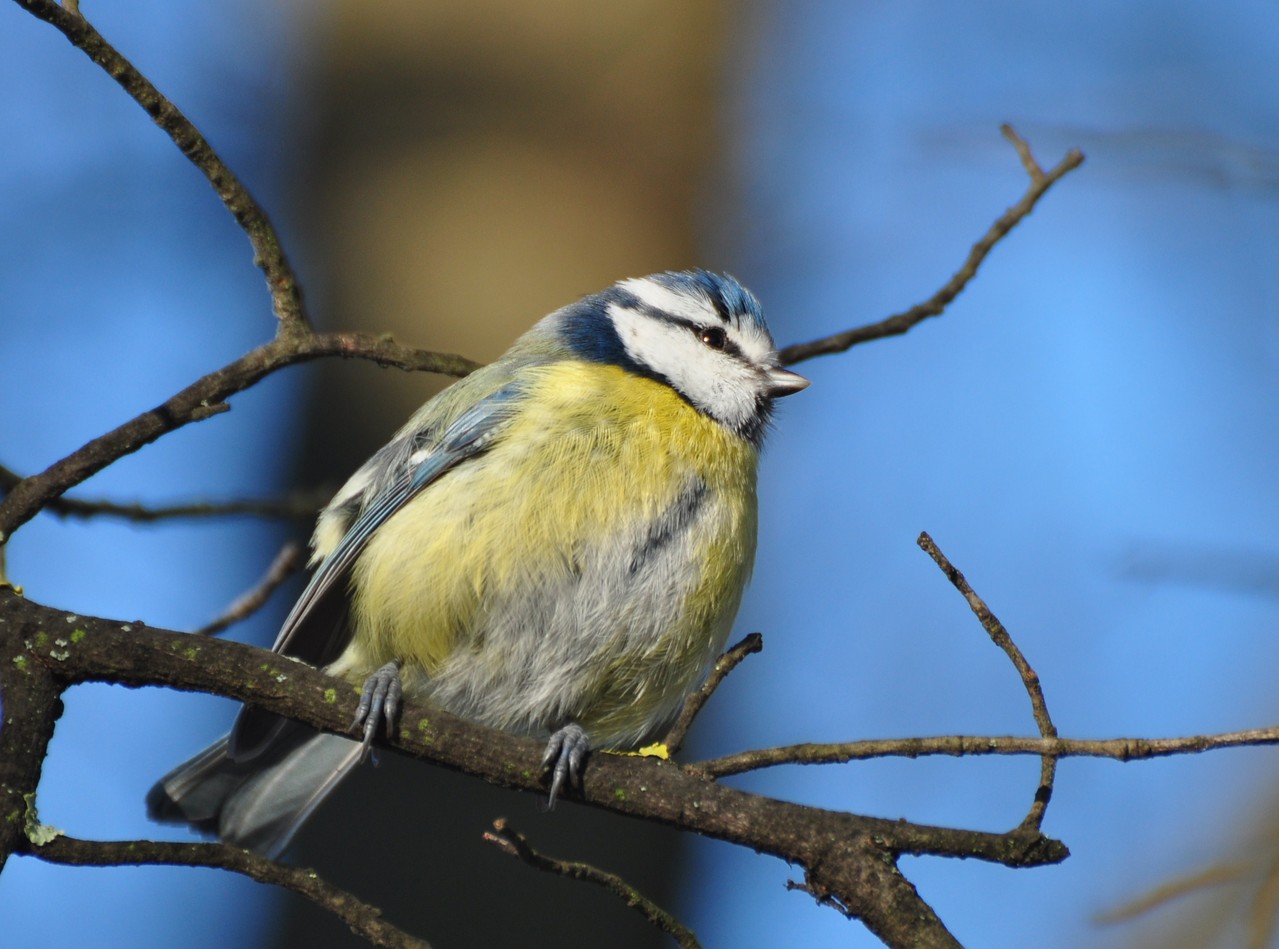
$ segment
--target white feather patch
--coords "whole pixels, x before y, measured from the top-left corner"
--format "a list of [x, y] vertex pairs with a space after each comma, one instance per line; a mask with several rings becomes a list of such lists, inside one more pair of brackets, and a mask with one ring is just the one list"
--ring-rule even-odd
[[708, 303], [699, 297], [680, 292], [669, 288], [648, 278], [631, 278], [618, 283], [621, 288], [631, 293], [646, 305], [667, 314], [678, 317], [699, 322], [713, 321], [720, 322], [715, 312]]
[[[638, 363], [665, 377], [678, 392], [703, 411], [734, 428], [741, 428], [755, 414], [763, 381], [761, 370], [729, 354], [709, 348], [686, 327], [656, 319], [641, 311], [615, 303], [609, 305], [609, 314], [628, 355]], [[739, 338], [730, 328], [730, 335]], [[706, 320], [704, 310], [701, 322]]]

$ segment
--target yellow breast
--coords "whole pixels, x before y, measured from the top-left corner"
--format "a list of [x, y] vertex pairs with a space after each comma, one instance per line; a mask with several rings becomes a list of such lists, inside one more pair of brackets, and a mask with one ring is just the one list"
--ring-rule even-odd
[[[542, 677], [555, 675], [574, 685], [565, 701], [608, 708], [568, 710], [587, 719], [612, 715], [629, 700], [608, 683], [621, 680], [630, 694], [648, 691], [666, 705], [684, 695], [725, 640], [751, 565], [755, 542], [756, 448], [695, 410], [667, 386], [613, 366], [571, 362], [533, 369], [519, 412], [487, 453], [466, 462], [424, 490], [376, 531], [356, 565], [353, 581], [355, 641], [337, 670], [356, 678], [393, 657], [404, 661], [406, 686], [412, 691], [414, 676], [466, 678], [457, 691], [513, 687], [521, 670], [507, 667], [549, 657]], [[664, 540], [653, 531], [695, 483], [706, 485], [697, 520], [657, 576], [641, 575], [634, 567], [635, 552]], [[665, 633], [647, 627], [668, 604], [672, 638], [659, 648], [629, 636], [632, 626], [654, 641]], [[516, 635], [535, 641], [539, 635], [581, 640], [530, 645]], [[535, 628], [519, 629], [519, 619], [493, 612], [525, 612]], [[663, 590], [633, 590], [640, 583], [661, 583]], [[573, 674], [595, 679], [577, 690]], [[565, 671], [565, 665], [590, 666], [588, 672]]]

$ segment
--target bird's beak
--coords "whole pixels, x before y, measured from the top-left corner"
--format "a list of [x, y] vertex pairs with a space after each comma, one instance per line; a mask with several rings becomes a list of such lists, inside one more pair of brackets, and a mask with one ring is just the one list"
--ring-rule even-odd
[[808, 379], [798, 374], [782, 368], [771, 368], [766, 372], [768, 385], [767, 394], [772, 398], [777, 398], [796, 393], [808, 387], [811, 383]]

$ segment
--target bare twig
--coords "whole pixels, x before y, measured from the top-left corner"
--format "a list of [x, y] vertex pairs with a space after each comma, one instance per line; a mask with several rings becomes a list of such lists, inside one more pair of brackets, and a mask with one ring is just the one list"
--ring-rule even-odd
[[955, 735], [896, 739], [873, 739], [834, 743], [806, 743], [749, 751], [707, 760], [686, 766], [690, 771], [715, 778], [786, 764], [834, 764], [885, 757], [1024, 755], [1047, 756], [1057, 759], [1068, 757], [1092, 757], [1127, 762], [1177, 755], [1195, 754], [1235, 747], [1279, 745], [1279, 726], [1224, 733], [1170, 738], [1140, 738], [1080, 739], [1055, 737]]
[[257, 585], [236, 599], [221, 616], [212, 622], [193, 631], [197, 635], [209, 636], [217, 635], [235, 623], [245, 620], [262, 607], [273, 593], [298, 567], [301, 561], [302, 549], [297, 543], [290, 541], [285, 543], [270, 565], [266, 574]]
[[[101, 499], [93, 500], [63, 496], [51, 500], [43, 507], [46, 512], [62, 517], [114, 517], [138, 523], [151, 523], [168, 520], [191, 519], [207, 519], [242, 516], [279, 519], [311, 519], [333, 494], [332, 487], [302, 491], [276, 499], [240, 499], [225, 501], [194, 501], [177, 504], [153, 505], [135, 502], [125, 503]], [[5, 493], [24, 480], [22, 476], [0, 464], [0, 494]]]
[[1213, 887], [1252, 884], [1255, 880], [1255, 887], [1249, 907], [1244, 945], [1250, 949], [1266, 949], [1273, 946], [1277, 915], [1279, 911], [1279, 857], [1271, 850], [1268, 859], [1240, 860], [1214, 864], [1189, 874], [1182, 875], [1162, 883], [1141, 895], [1098, 915], [1097, 922], [1107, 924], [1125, 922], [1150, 913], [1188, 895], [1200, 893]]
[[313, 870], [285, 866], [243, 849], [218, 843], [182, 843], [139, 840], [129, 841], [91, 841], [59, 836], [40, 846], [29, 844], [26, 852], [49, 863], [84, 866], [174, 865], [219, 868], [242, 874], [262, 883], [280, 886], [299, 894], [343, 920], [353, 932], [378, 946], [429, 949], [429, 944], [408, 934], [381, 918], [381, 910], [322, 880]]
[[1038, 184], [1044, 182], [1047, 176], [1033, 154], [1029, 145], [1015, 130], [1009, 123], [1003, 123], [1000, 128], [1001, 134], [1011, 142], [1021, 161], [1024, 169], [1033, 183]]
[[[950, 563], [927, 532], [922, 532], [917, 540], [918, 545], [932, 558], [955, 588], [964, 596], [972, 611], [995, 644], [1007, 655], [1019, 674], [1030, 700], [1034, 719], [1042, 737], [1046, 739], [1057, 738], [1057, 731], [1051, 719], [1038, 675], [1030, 665], [1005, 628], [967, 582], [962, 573]], [[1056, 757], [1044, 755], [1041, 762], [1041, 779], [1029, 811], [1021, 825], [1037, 830], [1041, 827], [1048, 802], [1051, 798], [1056, 767]]]
[[297, 279], [285, 256], [278, 236], [265, 212], [231, 170], [225, 164], [192, 122], [124, 57], [102, 37], [80, 13], [77, 2], [62, 6], [53, 0], [15, 0], [33, 15], [55, 27], [120, 85], [124, 90], [172, 140], [185, 157], [203, 173], [219, 198], [247, 236], [252, 246], [256, 263], [264, 274], [281, 335], [308, 330], [310, 326]]
[[435, 353], [401, 345], [388, 336], [363, 333], [326, 333], [274, 339], [188, 386], [159, 406], [90, 441], [38, 475], [27, 478], [12, 487], [0, 505], [0, 543], [51, 501], [114, 461], [187, 424], [227, 410], [226, 399], [285, 367], [323, 357], [363, 358], [387, 367], [464, 376], [479, 365], [459, 355]]
[[1098, 915], [1095, 921], [1108, 924], [1128, 921], [1185, 896], [1215, 886], [1237, 883], [1253, 875], [1255, 869], [1247, 863], [1232, 863], [1215, 865], [1188, 875], [1164, 883], [1130, 901]]
[[686, 698], [679, 716], [662, 741], [669, 755], [674, 756], [680, 749], [696, 717], [723, 680], [748, 655], [760, 652], [763, 647], [763, 637], [759, 632], [752, 632], [718, 658], [703, 686]]
[[43, 506], [118, 458], [179, 427], [227, 410], [225, 399], [283, 366], [327, 355], [360, 356], [387, 365], [464, 375], [476, 366], [468, 360], [406, 349], [388, 338], [358, 334], [314, 334], [304, 310], [300, 288], [275, 231], [263, 210], [201, 135], [197, 128], [81, 16], [51, 0], [14, 0], [21, 7], [60, 30], [70, 42], [103, 68], [151, 117], [207, 179], [249, 239], [265, 278], [277, 318], [276, 339], [221, 369], [202, 378], [155, 409], [86, 444], [44, 472], [15, 484], [0, 505], [0, 545]]
[[552, 858], [533, 849], [524, 836], [508, 826], [505, 819], [494, 820], [493, 832], [485, 832], [482, 839], [536, 869], [599, 885], [613, 893], [660, 930], [669, 934], [683, 949], [700, 949], [700, 944], [693, 933], [672, 915], [618, 876], [585, 863]]
[[941, 314], [975, 276], [982, 263], [992, 248], [1031, 212], [1042, 197], [1056, 182], [1083, 163], [1084, 155], [1074, 148], [1051, 170], [1043, 172], [1033, 158], [1027, 145], [1008, 124], [1000, 130], [1014, 145], [1031, 180], [1030, 185], [1019, 201], [1005, 211], [973, 246], [960, 269], [934, 294], [926, 300], [880, 321], [809, 342], [785, 347], [779, 355], [783, 364], [793, 364], [819, 356], [843, 352], [858, 344], [905, 333], [924, 320]]

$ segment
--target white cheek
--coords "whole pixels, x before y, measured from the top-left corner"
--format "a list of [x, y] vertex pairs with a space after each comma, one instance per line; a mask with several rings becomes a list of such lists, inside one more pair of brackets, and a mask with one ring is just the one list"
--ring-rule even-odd
[[688, 330], [643, 315], [632, 309], [611, 303], [609, 311], [615, 327], [628, 355], [637, 362], [669, 377], [667, 366], [686, 350], [692, 349], [693, 338]]
[[631, 358], [669, 380], [674, 387], [698, 408], [734, 427], [744, 425], [756, 411], [757, 374], [738, 360], [704, 345], [686, 328], [658, 321], [627, 308], [615, 305], [609, 309], [618, 334]]

